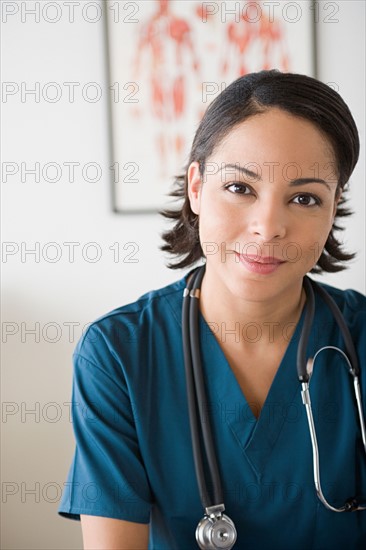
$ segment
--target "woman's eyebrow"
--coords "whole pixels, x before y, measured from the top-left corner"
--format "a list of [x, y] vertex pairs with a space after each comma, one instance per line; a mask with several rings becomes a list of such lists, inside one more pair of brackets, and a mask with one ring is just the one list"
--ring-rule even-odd
[[[238, 163], [232, 164], [223, 164], [219, 170], [220, 171], [228, 169], [232, 169], [237, 170], [244, 174], [246, 176], [257, 181], [261, 181], [262, 180], [261, 176], [257, 173], [250, 170], [243, 166]], [[309, 178], [297, 178], [290, 181], [289, 186], [297, 186], [312, 183], [319, 183], [325, 185], [331, 192], [332, 190], [328, 183], [324, 180], [319, 178], [307, 177]]]
[[240, 165], [240, 163], [230, 164], [222, 163], [221, 167], [219, 171], [230, 169], [237, 170], [239, 171], [248, 177], [252, 179], [255, 179], [259, 181], [262, 179], [260, 175], [259, 174], [248, 169], [243, 166]]
[[290, 186], [296, 186], [311, 183], [320, 183], [325, 185], [330, 191], [332, 190], [328, 183], [324, 180], [319, 178], [315, 178], [309, 177], [311, 178], [300, 178], [290, 181]]

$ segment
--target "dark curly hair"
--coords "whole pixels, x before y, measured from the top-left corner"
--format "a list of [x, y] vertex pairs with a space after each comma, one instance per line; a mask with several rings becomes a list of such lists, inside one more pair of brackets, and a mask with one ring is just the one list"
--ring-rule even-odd
[[187, 172], [189, 165], [194, 161], [198, 161], [202, 178], [205, 172], [206, 160], [229, 132], [243, 121], [272, 107], [276, 107], [312, 122], [328, 139], [332, 146], [335, 155], [337, 176], [337, 184], [336, 195], [343, 191], [337, 206], [335, 219], [324, 248], [316, 265], [312, 268], [311, 273], [332, 272], [341, 271], [347, 267], [339, 263], [353, 259], [356, 254], [343, 251], [339, 240], [335, 237], [334, 231], [344, 229], [337, 224], [339, 218], [348, 216], [353, 213], [344, 206], [345, 200], [344, 193], [347, 189], [349, 179], [358, 160], [360, 144], [356, 124], [348, 107], [339, 94], [327, 85], [314, 78], [299, 74], [281, 72], [277, 70], [269, 70], [245, 75], [236, 80], [220, 93], [208, 107], [196, 131], [185, 173], [175, 178], [175, 187], [169, 195], [177, 199], [183, 199], [183, 206], [177, 210], [167, 209], [159, 212], [165, 217], [175, 222], [174, 228], [161, 234], [165, 244], [161, 246], [162, 250], [177, 257], [178, 261], [168, 264], [169, 268], [177, 269], [191, 266], [204, 256], [199, 239], [198, 217], [191, 209], [187, 189], [188, 185]]

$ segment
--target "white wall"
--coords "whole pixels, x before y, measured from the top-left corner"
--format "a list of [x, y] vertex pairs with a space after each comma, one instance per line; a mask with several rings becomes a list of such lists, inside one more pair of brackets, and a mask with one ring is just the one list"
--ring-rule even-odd
[[[343, 272], [318, 278], [341, 288], [356, 288], [365, 294], [366, 288], [365, 265], [365, 212], [366, 208], [365, 173], [365, 3], [357, 0], [334, 2], [319, 1], [319, 24], [316, 25], [318, 45], [318, 73], [321, 80], [335, 87], [349, 106], [359, 129], [361, 144], [360, 159], [350, 181], [349, 205], [356, 214], [345, 222], [346, 229], [342, 237], [344, 241], [346, 250], [351, 250], [358, 253], [357, 259], [352, 263], [351, 268]], [[332, 22], [333, 18], [339, 22]]]
[[[147, 290], [159, 287], [180, 277], [181, 273], [171, 272], [164, 266], [162, 253], [158, 249], [163, 222], [157, 214], [129, 216], [116, 215], [111, 211], [108, 166], [107, 86], [105, 66], [103, 25], [88, 23], [80, 16], [81, 8], [75, 10], [75, 23], [69, 23], [66, 7], [60, 2], [62, 17], [58, 23], [51, 24], [42, 19], [38, 24], [30, 14], [23, 23], [20, 11], [2, 22], [3, 65], [2, 76], [4, 82], [26, 83], [28, 89], [38, 81], [41, 87], [54, 80], [65, 91], [58, 103], [37, 102], [29, 95], [23, 103], [19, 93], [2, 102], [3, 137], [2, 162], [26, 163], [27, 168], [39, 161], [41, 167], [50, 162], [58, 162], [63, 168], [61, 180], [57, 183], [37, 182], [29, 174], [23, 183], [19, 174], [9, 177], [2, 187], [2, 241], [19, 246], [19, 251], [2, 263], [3, 285], [2, 316], [3, 329], [2, 364], [3, 393], [2, 444], [2, 547], [9, 549], [61, 549], [81, 548], [80, 524], [57, 517], [58, 491], [65, 481], [74, 446], [68, 404], [71, 387], [71, 354], [84, 325], [110, 309], [133, 300]], [[349, 104], [359, 126], [363, 147], [365, 142], [365, 27], [365, 3], [351, 0], [330, 3], [339, 7], [336, 23], [325, 22], [324, 2], [320, 3], [320, 21], [317, 25], [319, 48], [319, 79], [336, 84], [341, 94]], [[352, 287], [365, 292], [364, 220], [365, 214], [364, 153], [352, 180], [352, 205], [358, 214], [348, 224], [346, 239], [349, 248], [357, 249], [361, 254], [349, 271], [322, 279], [343, 288]], [[64, 82], [99, 83], [103, 91], [103, 98], [97, 103], [87, 103], [77, 91], [75, 103], [69, 103]], [[102, 167], [103, 176], [97, 184], [84, 181], [79, 167], [73, 184], [69, 180], [64, 162], [97, 163]], [[114, 262], [111, 247], [117, 241], [124, 256], [123, 244], [134, 243], [138, 246], [137, 263]], [[102, 252], [101, 261], [92, 264], [82, 257], [81, 248], [92, 241], [98, 243]], [[56, 249], [44, 248], [50, 242], [57, 243], [62, 254], [57, 263], [46, 261]], [[38, 242], [41, 253], [38, 263], [32, 255], [21, 256], [21, 250], [34, 247]], [[66, 242], [81, 243], [75, 250], [75, 261], [70, 263]], [[18, 8], [34, 6], [34, 2], [1, 2]], [[34, 327], [40, 338], [25, 331]], [[70, 323], [74, 323], [75, 333], [71, 333]]]

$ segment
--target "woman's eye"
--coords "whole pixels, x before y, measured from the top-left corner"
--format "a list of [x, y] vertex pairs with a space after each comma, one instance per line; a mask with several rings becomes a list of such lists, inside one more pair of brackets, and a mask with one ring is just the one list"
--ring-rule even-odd
[[320, 200], [314, 196], [305, 194], [297, 195], [294, 199], [294, 201], [298, 200], [297, 204], [299, 204], [303, 206], [313, 206], [318, 205], [320, 204]]
[[250, 190], [248, 186], [244, 184], [237, 182], [231, 184], [226, 186], [226, 189], [230, 191], [231, 193], [236, 194], [240, 194], [242, 195], [251, 193], [250, 192]]

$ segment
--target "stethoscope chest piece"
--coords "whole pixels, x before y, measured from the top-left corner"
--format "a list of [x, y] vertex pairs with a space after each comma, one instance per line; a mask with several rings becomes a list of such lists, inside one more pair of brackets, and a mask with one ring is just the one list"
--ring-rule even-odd
[[196, 530], [196, 539], [201, 550], [212, 550], [223, 549], [230, 550], [236, 542], [237, 534], [233, 521], [229, 517], [221, 513], [218, 515], [213, 514], [209, 515], [205, 515], [199, 523]]

